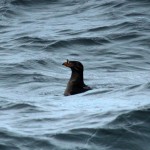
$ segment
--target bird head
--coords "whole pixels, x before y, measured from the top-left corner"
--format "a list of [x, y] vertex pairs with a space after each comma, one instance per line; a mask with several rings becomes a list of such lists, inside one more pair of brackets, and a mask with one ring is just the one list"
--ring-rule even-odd
[[83, 73], [84, 68], [82, 64], [83, 63], [81, 63], [78, 61], [70, 61], [67, 59], [68, 60], [61, 65], [63, 65], [70, 68], [75, 71], [80, 72], [82, 71]]

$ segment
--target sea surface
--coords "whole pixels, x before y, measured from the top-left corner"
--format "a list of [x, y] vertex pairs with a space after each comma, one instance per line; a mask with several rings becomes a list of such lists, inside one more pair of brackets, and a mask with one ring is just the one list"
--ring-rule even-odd
[[[0, 3], [0, 150], [150, 150], [150, 0], [1, 0]], [[84, 93], [66, 97], [63, 94], [71, 73], [70, 69], [61, 65], [66, 59], [79, 61], [83, 63], [85, 69], [84, 74], [85, 83], [93, 89]]]

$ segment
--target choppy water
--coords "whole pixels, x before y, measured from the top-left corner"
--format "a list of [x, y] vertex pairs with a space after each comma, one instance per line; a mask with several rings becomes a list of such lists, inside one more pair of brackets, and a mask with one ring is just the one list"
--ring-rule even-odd
[[[3, 150], [150, 150], [150, 40], [150, 0], [119, 0], [94, 0], [92, 1], [84, 0], [13, 0], [1, 0], [0, 5], [0, 103], [0, 149]], [[77, 95], [66, 97], [63, 96], [71, 71], [61, 65], [66, 59], [81, 61], [85, 67], [85, 83], [93, 88], [93, 90]]]

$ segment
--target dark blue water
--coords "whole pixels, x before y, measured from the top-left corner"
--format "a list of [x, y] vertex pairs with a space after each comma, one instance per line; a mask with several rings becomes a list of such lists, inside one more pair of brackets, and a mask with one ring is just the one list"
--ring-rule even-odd
[[[150, 0], [131, 0], [133, 1], [125, 0], [94, 0], [92, 1], [86, 0], [11, 0], [1, 0], [0, 5], [0, 106], [0, 150], [150, 150], [150, 39]], [[84, 75], [86, 84], [93, 88], [93, 90], [80, 94], [64, 98], [63, 94], [70, 76], [71, 72], [68, 68], [63, 67], [62, 64], [66, 59], [80, 61], [84, 64], [85, 70]]]

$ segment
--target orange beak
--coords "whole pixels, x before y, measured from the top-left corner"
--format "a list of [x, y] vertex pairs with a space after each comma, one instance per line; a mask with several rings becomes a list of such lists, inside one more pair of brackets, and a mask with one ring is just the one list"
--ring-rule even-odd
[[62, 64], [63, 65], [67, 67], [72, 67], [73, 66], [71, 62], [69, 62], [68, 58], [67, 61]]

